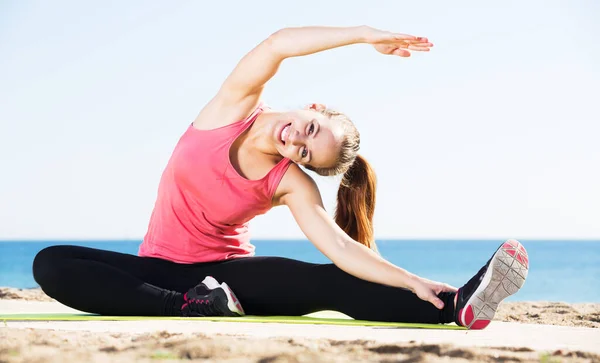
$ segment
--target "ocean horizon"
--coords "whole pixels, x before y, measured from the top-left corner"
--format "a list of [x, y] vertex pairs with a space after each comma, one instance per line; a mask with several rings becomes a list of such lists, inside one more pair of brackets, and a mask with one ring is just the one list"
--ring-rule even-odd
[[[590, 239], [564, 240], [560, 239], [532, 240], [522, 239], [530, 257], [530, 269], [528, 278], [523, 288], [515, 295], [510, 297], [508, 301], [560, 301], [569, 303], [592, 302], [600, 302], [600, 240]], [[448, 283], [458, 287], [465, 283], [485, 263], [504, 240], [498, 239], [381, 239], [377, 241], [381, 255], [392, 263], [420, 276]], [[108, 250], [124, 253], [136, 254], [141, 240], [24, 240], [0, 240], [0, 286], [20, 288], [33, 288], [38, 287], [32, 276], [31, 267], [35, 255], [43, 248], [54, 245], [75, 245]], [[307, 239], [257, 239], [252, 242], [256, 247], [256, 256], [277, 256], [291, 258], [314, 263], [332, 263], [329, 259], [319, 252]]]

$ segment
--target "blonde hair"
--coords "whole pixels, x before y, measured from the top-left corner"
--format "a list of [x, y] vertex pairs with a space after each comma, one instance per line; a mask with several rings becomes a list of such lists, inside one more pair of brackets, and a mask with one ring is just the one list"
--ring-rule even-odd
[[327, 168], [316, 168], [305, 164], [306, 168], [315, 172], [320, 175], [325, 176], [343, 175], [337, 195], [337, 205], [334, 218], [337, 224], [352, 238], [358, 242], [372, 249], [377, 251], [374, 236], [373, 219], [376, 201], [376, 174], [366, 159], [358, 154], [360, 146], [360, 134], [354, 124], [345, 114], [329, 109], [318, 110], [326, 116], [340, 123], [344, 131], [344, 135], [338, 156], [334, 166]]

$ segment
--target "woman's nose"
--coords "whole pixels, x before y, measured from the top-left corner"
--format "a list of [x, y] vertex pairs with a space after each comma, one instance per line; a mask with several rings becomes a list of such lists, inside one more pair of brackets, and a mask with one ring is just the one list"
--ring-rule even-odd
[[293, 146], [294, 145], [303, 144], [305, 140], [305, 136], [296, 130], [294, 130], [289, 137], [289, 140]]

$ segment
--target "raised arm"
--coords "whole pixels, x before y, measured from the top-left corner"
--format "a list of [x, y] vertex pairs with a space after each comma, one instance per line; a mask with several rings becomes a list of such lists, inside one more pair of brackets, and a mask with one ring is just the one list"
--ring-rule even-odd
[[425, 38], [404, 34], [386, 32], [366, 26], [350, 27], [318, 27], [285, 28], [276, 32], [246, 55], [223, 84], [222, 91], [238, 101], [243, 98], [252, 95], [259, 95], [266, 82], [273, 77], [282, 61], [287, 58], [307, 55], [343, 46], [360, 43], [369, 43], [378, 45], [376, 49], [385, 54], [392, 54], [400, 56], [407, 56], [411, 54], [405, 49], [420, 50], [427, 50], [431, 45]]
[[247, 96], [259, 97], [264, 85], [275, 75], [282, 61], [287, 58], [307, 55], [333, 48], [358, 43], [365, 41], [363, 27], [334, 28], [329, 27], [304, 27], [300, 28], [284, 28], [274, 33], [256, 47], [242, 59], [224, 83], [219, 93], [226, 97], [230, 98], [232, 102], [238, 102]]
[[295, 165], [292, 165], [280, 183], [281, 193], [280, 203], [288, 206], [300, 227], [310, 241], [339, 268], [356, 277], [368, 281], [411, 290], [422, 299], [430, 302], [439, 308], [443, 308], [443, 303], [436, 295], [443, 291], [456, 291], [456, 289], [450, 286], [422, 278], [394, 265], [363, 245], [351, 239], [333, 220], [324, 209], [319, 191], [313, 180]]
[[[223, 116], [223, 110], [229, 110], [224, 118], [234, 121], [245, 116], [255, 108], [259, 100], [265, 84], [275, 75], [282, 61], [287, 58], [307, 55], [347, 45], [359, 43], [368, 43], [373, 45], [377, 51], [384, 54], [405, 57], [411, 56], [409, 50], [428, 51], [432, 44], [428, 42], [427, 38], [378, 30], [367, 26], [347, 27], [316, 27], [284, 28], [274, 33], [244, 56], [224, 82], [218, 93], [210, 104], [213, 110], [207, 112], [214, 119], [217, 114]], [[194, 123], [202, 124], [202, 113]]]

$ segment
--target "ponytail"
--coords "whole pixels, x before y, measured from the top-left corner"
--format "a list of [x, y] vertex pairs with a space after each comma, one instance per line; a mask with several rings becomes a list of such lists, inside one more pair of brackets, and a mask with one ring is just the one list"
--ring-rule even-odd
[[357, 155], [355, 160], [351, 166], [344, 174], [337, 195], [337, 206], [334, 217], [337, 224], [353, 239], [371, 249], [376, 251], [373, 224], [373, 218], [376, 200], [376, 177], [374, 171], [368, 162], [362, 156]]

